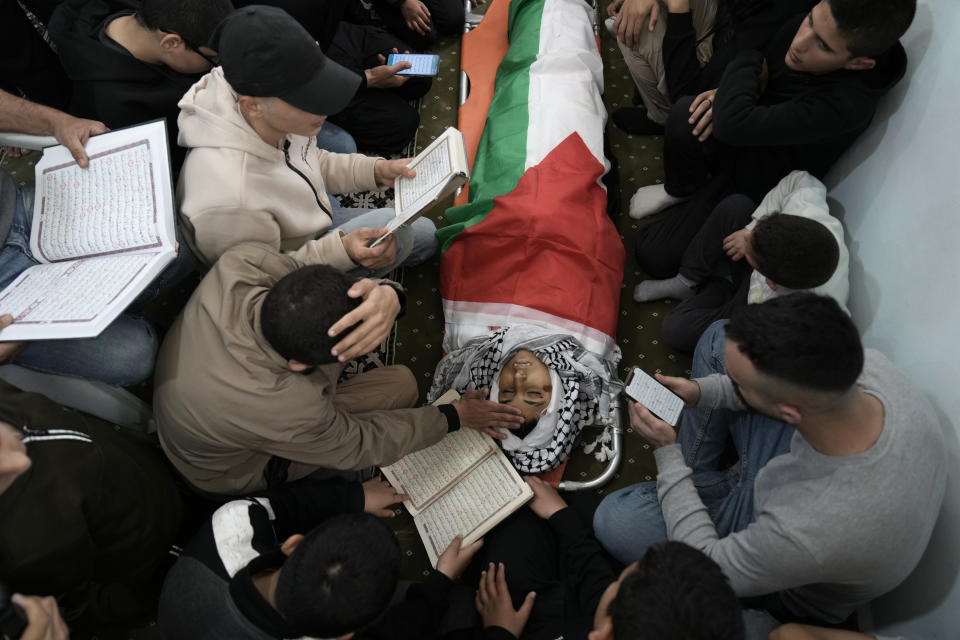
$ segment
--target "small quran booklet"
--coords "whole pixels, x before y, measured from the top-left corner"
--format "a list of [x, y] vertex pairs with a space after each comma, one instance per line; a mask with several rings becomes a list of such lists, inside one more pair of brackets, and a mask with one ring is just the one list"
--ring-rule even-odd
[[40, 264], [30, 267], [0, 293], [0, 314], [12, 314], [15, 323], [2, 331], [1, 340], [29, 340], [97, 337], [177, 255], [170, 167], [165, 122], [159, 120], [91, 137], [85, 148], [90, 160], [88, 169], [81, 169], [63, 145], [46, 148], [36, 167], [35, 200], [30, 241], [31, 252]]
[[470, 172], [463, 133], [449, 126], [440, 136], [411, 161], [409, 167], [416, 171], [415, 178], [397, 177], [394, 184], [396, 217], [387, 224], [387, 233], [370, 244], [371, 249], [385, 239], [403, 224], [409, 224], [436, 203], [454, 192], [469, 180]]
[[[406, 456], [395, 464], [382, 468], [382, 472], [398, 492], [407, 494], [409, 498], [404, 504], [412, 515], [431, 562], [435, 568], [439, 557], [456, 535], [464, 535], [463, 546], [473, 543], [533, 497], [533, 492], [520, 476], [492, 438], [474, 429], [463, 427], [430, 447]], [[451, 389], [433, 404], [449, 403], [460, 396]]]

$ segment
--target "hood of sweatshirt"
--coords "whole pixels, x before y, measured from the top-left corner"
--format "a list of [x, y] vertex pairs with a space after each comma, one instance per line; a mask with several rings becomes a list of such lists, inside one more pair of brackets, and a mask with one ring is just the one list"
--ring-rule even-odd
[[237, 103], [237, 95], [225, 78], [221, 67], [216, 67], [202, 78], [189, 89], [179, 103], [181, 111], [178, 120], [179, 135], [178, 144], [189, 149], [206, 147], [235, 149], [269, 161], [282, 161], [283, 151], [264, 142], [243, 117]]

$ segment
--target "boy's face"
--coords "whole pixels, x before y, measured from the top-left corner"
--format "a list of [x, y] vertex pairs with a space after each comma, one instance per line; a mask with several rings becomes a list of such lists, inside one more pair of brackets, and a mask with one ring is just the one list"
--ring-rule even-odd
[[810, 11], [801, 24], [785, 56], [785, 65], [793, 71], [815, 74], [824, 74], [842, 69], [853, 70], [864, 70], [872, 68], [875, 64], [875, 60], [864, 56], [852, 57], [849, 51], [846, 38], [840, 33], [827, 0], [823, 0]]
[[22, 433], [5, 422], [0, 422], [0, 495], [12, 485], [16, 478], [29, 469], [31, 463], [26, 451], [26, 447], [22, 441]]
[[279, 98], [262, 101], [264, 105], [264, 120], [275, 130], [288, 134], [295, 134], [307, 137], [314, 137], [319, 133], [328, 116], [311, 114], [292, 105]]
[[552, 396], [552, 385], [549, 370], [530, 350], [519, 350], [507, 363], [501, 371], [499, 382], [499, 402], [519, 408], [525, 420], [537, 420], [549, 406]]

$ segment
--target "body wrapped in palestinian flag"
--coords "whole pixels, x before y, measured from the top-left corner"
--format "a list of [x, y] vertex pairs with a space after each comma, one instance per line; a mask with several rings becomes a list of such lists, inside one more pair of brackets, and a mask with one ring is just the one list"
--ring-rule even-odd
[[[582, 0], [497, 0], [481, 25], [464, 39], [464, 60], [470, 56], [467, 38], [487, 27], [507, 29], [510, 44], [498, 67], [488, 110], [473, 105], [461, 113], [485, 118], [479, 138], [471, 141], [469, 132], [481, 129], [463, 122], [468, 149], [476, 148], [468, 202], [445, 212], [451, 224], [438, 232], [445, 246], [441, 264], [441, 290], [445, 319], [444, 349], [448, 352], [484, 342], [484, 337], [502, 328], [520, 324], [541, 327], [545, 335], [567, 335], [603, 362], [614, 394], [620, 388], [614, 374], [620, 357], [615, 338], [625, 253], [621, 239], [606, 213], [606, 192], [598, 180], [607, 168], [602, 149], [606, 113], [601, 99], [602, 65], [590, 18], [592, 9]], [[516, 465], [522, 453], [525, 471], [544, 471], [558, 466], [566, 457], [583, 424], [609, 421], [609, 404], [594, 402], [588, 414], [549, 451], [535, 456], [541, 468], [530, 468], [535, 451], [514, 452]], [[471, 88], [490, 86], [487, 79], [471, 77]], [[434, 380], [435, 389], [446, 382]]]

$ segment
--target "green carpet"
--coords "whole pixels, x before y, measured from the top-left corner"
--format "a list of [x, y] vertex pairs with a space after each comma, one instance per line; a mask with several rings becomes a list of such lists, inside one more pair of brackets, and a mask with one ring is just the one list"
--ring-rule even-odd
[[[633, 237], [642, 224], [627, 217], [629, 199], [637, 188], [662, 181], [662, 138], [655, 136], [629, 136], [610, 125], [613, 152], [620, 164], [621, 212], [616, 223], [627, 247], [627, 260], [621, 300], [621, 320], [618, 327], [618, 343], [623, 351], [622, 374], [635, 364], [650, 372], [659, 371], [669, 375], [687, 375], [690, 364], [690, 357], [671, 351], [660, 339], [661, 320], [672, 309], [673, 301], [638, 304], [631, 300], [632, 289], [644, 278], [633, 256]], [[387, 359], [410, 367], [419, 382], [422, 397], [430, 386], [432, 373], [441, 356], [443, 321], [438, 281], [439, 257], [420, 266], [403, 270], [396, 275], [408, 290], [407, 313], [398, 323]], [[415, 151], [419, 152], [448, 126], [456, 126], [459, 91], [459, 36], [442, 39], [434, 51], [440, 55], [440, 72], [421, 104], [421, 124], [417, 136]], [[631, 104], [633, 85], [616, 45], [605, 30], [601, 30], [606, 92], [605, 101], [610, 110]], [[633, 434], [625, 433], [623, 462], [616, 477], [601, 493], [655, 477], [655, 465], [649, 447]], [[426, 556], [411, 520], [401, 508], [393, 522], [404, 551], [403, 576], [413, 580], [427, 570]], [[576, 447], [564, 477], [573, 480], [583, 480], [597, 475], [603, 466]], [[33, 166], [39, 155], [35, 153], [22, 159], [4, 158], [0, 165], [22, 184], [33, 184]], [[176, 308], [184, 301], [187, 293], [185, 289], [152, 305], [149, 314], [163, 327], [168, 325]], [[102, 632], [99, 638], [155, 638], [159, 636], [153, 627], [135, 630]], [[442, 214], [447, 205], [440, 205], [429, 214], [439, 228], [445, 224]], [[140, 396], [150, 399], [149, 384], [135, 390]], [[597, 434], [589, 429], [584, 433], [584, 440], [591, 442]]]

